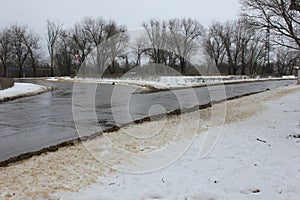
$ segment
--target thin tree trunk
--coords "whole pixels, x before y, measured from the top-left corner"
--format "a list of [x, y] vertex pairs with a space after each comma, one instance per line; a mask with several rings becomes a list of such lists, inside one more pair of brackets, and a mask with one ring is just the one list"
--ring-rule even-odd
[[8, 77], [7, 71], [7, 67], [6, 64], [3, 64], [3, 71], [4, 69], [3, 77]]
[[181, 58], [180, 61], [181, 72], [184, 76], [185, 74], [185, 72], [186, 62], [184, 58]]
[[22, 78], [23, 71], [23, 67], [20, 67], [19, 74], [19, 78]]

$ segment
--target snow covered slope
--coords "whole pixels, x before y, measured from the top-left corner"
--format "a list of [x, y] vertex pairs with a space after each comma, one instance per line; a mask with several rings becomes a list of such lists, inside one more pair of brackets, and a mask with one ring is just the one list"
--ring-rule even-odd
[[151, 76], [147, 77], [129, 76], [131, 77], [111, 78], [81, 78], [59, 77], [55, 77], [46, 79], [47, 81], [56, 82], [74, 82], [91, 83], [114, 84], [132, 85], [144, 88], [156, 89], [160, 90], [167, 89], [172, 89], [190, 87], [196, 87], [209, 85], [222, 84], [238, 83], [249, 82], [266, 81], [277, 80], [287, 80], [289, 79], [294, 80], [297, 78], [294, 76], [289, 76], [278, 78], [274, 77], [264, 78], [251, 78], [247, 76]]
[[52, 88], [39, 85], [27, 83], [15, 83], [13, 87], [5, 90], [0, 90], [0, 102], [14, 99], [22, 97], [30, 96], [38, 94], [52, 90], [50, 89]]

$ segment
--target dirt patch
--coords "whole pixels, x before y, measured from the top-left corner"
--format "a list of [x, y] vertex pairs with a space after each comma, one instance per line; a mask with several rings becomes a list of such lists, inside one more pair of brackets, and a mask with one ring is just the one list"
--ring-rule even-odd
[[97, 177], [105, 174], [109, 172], [109, 169], [105, 168], [98, 162], [86, 151], [82, 145], [78, 145], [76, 146], [62, 149], [54, 153], [46, 153], [41, 156], [35, 156], [28, 160], [17, 163], [5, 168], [0, 168], [0, 186], [1, 184], [0, 195], [0, 199], [11, 199], [8, 197], [13, 197], [17, 199], [54, 199], [50, 195], [62, 191], [69, 191], [73, 192], [77, 191], [84, 186], [91, 184], [97, 181]]

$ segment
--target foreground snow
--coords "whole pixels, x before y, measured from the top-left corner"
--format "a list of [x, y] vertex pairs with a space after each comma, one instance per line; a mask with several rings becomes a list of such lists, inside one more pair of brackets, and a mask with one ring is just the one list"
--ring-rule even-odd
[[[164, 169], [151, 173], [138, 175], [123, 173], [119, 173], [113, 176], [103, 176], [94, 184], [87, 189], [74, 194], [64, 194], [62, 199], [178, 199], [291, 199], [299, 199], [300, 193], [299, 183], [300, 181], [300, 139], [293, 138], [300, 135], [300, 89], [297, 93], [289, 95], [273, 101], [269, 101], [261, 107], [265, 111], [245, 120], [229, 124], [225, 125], [222, 136], [215, 149], [204, 159], [199, 158], [199, 149], [201, 146], [204, 138], [204, 134], [200, 134], [190, 149], [178, 160], [172, 165]], [[137, 162], [143, 162], [145, 166], [151, 166], [153, 161], [148, 161], [145, 159]], [[258, 101], [262, 100], [260, 95], [247, 98]], [[212, 129], [210, 134], [216, 134], [220, 130], [217, 127]], [[240, 101], [245, 107], [252, 103], [245, 101]], [[240, 112], [241, 107], [235, 111]], [[230, 105], [228, 109], [234, 109]], [[263, 99], [266, 100], [272, 97]]]
[[147, 79], [139, 77], [131, 76], [127, 78], [120, 78], [116, 79], [110, 78], [109, 79], [105, 78], [98, 79], [94, 78], [78, 78], [62, 77], [58, 77], [48, 78], [47, 81], [60, 82], [73, 82], [94, 83], [119, 84], [132, 85], [147, 88], [164, 89], [168, 89], [189, 87], [193, 87], [210, 85], [219, 84], [227, 84], [232, 83], [249, 82], [262, 81], [277, 80], [296, 79], [295, 76], [286, 76], [279, 78], [274, 77], [264, 78], [251, 78], [247, 76], [159, 76], [147, 77]]
[[39, 85], [27, 83], [15, 83], [13, 87], [5, 90], [0, 90], [0, 102], [3, 101], [19, 98], [19, 97], [23, 97], [30, 96], [42, 93], [51, 90], [51, 88]]
[[[300, 194], [300, 162], [299, 151], [300, 139], [296, 137], [300, 132], [300, 86], [291, 86], [238, 99], [215, 105], [214, 107], [178, 116], [173, 116], [163, 120], [148, 122], [123, 128], [117, 132], [106, 134], [91, 141], [68, 148], [64, 148], [11, 165], [5, 168], [0, 168], [0, 199], [7, 199], [171, 199], [238, 199], [298, 199]], [[192, 146], [178, 159], [172, 164], [162, 169], [157, 169], [157, 161], [165, 162], [173, 154], [155, 154], [154, 160], [145, 153], [155, 151], [169, 145], [170, 141], [177, 145], [193, 142]], [[221, 127], [223, 127], [223, 133], [216, 146], [208, 156], [200, 159], [199, 154], [207, 129], [212, 138], [218, 135]], [[107, 166], [120, 169], [154, 169], [153, 173], [135, 174], [116, 171]], [[210, 121], [213, 112], [217, 119], [225, 113], [220, 111], [225, 105], [227, 109], [225, 125], [221, 120]], [[141, 144], [131, 136], [145, 136], [150, 138]], [[114, 149], [115, 144], [121, 149], [133, 153], [127, 155]], [[174, 139], [174, 133], [180, 132], [178, 139]]]

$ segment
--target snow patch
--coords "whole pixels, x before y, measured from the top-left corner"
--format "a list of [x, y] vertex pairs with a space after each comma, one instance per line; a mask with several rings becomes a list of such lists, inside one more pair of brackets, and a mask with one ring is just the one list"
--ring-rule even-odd
[[247, 82], [266, 81], [277, 80], [296, 79], [296, 76], [289, 76], [278, 78], [274, 77], [262, 78], [258, 77], [254, 78], [250, 78], [249, 76], [235, 76], [230, 76], [155, 76], [143, 77], [135, 76], [124, 78], [123, 77], [119, 78], [82, 78], [58, 77], [48, 78], [47, 81], [60, 82], [74, 82], [91, 83], [114, 84], [132, 85], [135, 86], [151, 90], [152, 89], [162, 90], [167, 89], [172, 89], [190, 87], [199, 87], [208, 85], [221, 84], [240, 83]]
[[49, 91], [53, 88], [49, 87], [47, 87], [39, 85], [28, 83], [15, 83], [13, 87], [4, 90], [0, 90], [0, 102], [14, 99], [22, 97], [30, 96], [38, 94]]

